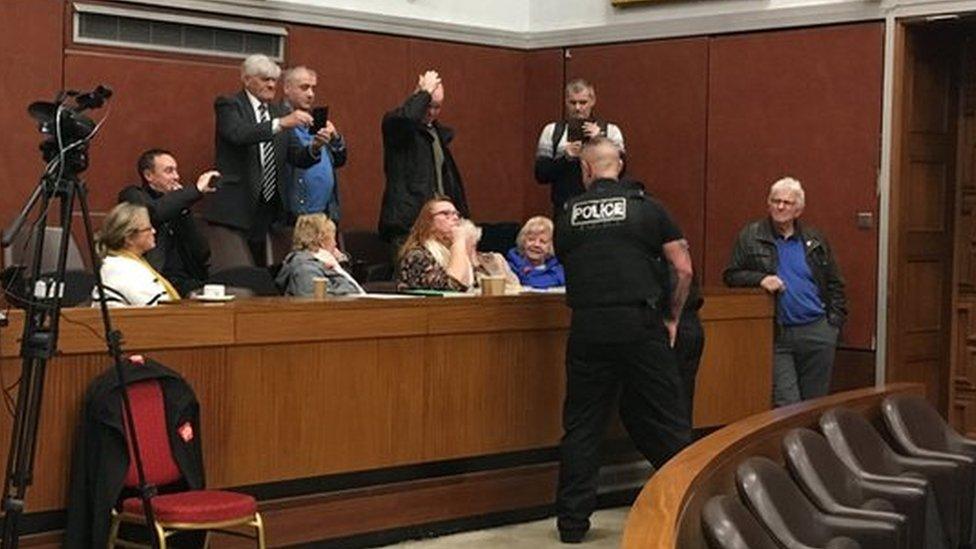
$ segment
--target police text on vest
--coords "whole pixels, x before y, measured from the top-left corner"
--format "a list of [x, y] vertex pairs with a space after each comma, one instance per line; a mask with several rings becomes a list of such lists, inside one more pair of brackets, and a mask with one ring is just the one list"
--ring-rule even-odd
[[589, 200], [579, 202], [573, 205], [571, 213], [571, 226], [579, 226], [623, 221], [627, 219], [626, 202], [626, 198], [622, 197], [615, 197], [598, 200]]

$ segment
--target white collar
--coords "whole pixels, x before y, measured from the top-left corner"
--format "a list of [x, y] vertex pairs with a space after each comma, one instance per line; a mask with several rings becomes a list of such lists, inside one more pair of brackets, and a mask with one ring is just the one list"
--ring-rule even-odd
[[245, 89], [245, 93], [251, 105], [253, 110], [257, 112], [260, 106], [264, 103], [255, 96]]

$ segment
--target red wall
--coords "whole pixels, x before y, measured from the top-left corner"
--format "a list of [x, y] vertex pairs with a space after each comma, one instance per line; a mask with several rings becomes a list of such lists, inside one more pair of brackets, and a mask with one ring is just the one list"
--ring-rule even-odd
[[0, 127], [4, 128], [0, 148], [0, 226], [4, 227], [11, 221], [37, 183], [44, 166], [38, 146], [42, 139], [35, 122], [27, 115], [26, 106], [36, 100], [50, 101], [62, 86], [62, 0], [3, 0], [0, 4], [0, 19], [4, 28], [0, 38]]

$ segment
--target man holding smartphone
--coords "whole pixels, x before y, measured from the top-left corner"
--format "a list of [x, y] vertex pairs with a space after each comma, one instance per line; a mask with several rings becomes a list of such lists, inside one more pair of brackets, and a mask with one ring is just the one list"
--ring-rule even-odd
[[555, 216], [567, 200], [584, 192], [579, 157], [584, 142], [597, 136], [604, 136], [611, 140], [623, 154], [624, 148], [624, 139], [619, 127], [614, 124], [593, 118], [593, 109], [596, 103], [595, 89], [592, 84], [578, 77], [567, 84], [565, 90], [566, 120], [549, 123], [543, 129], [538, 142], [535, 164], [535, 178], [541, 184], [551, 185], [550, 194]]
[[336, 170], [345, 164], [347, 159], [347, 150], [345, 141], [328, 118], [328, 107], [313, 107], [317, 82], [317, 74], [303, 65], [286, 69], [283, 76], [284, 106], [287, 111], [298, 110], [310, 113], [313, 119], [312, 127], [298, 126], [292, 129], [299, 141], [304, 145], [311, 143], [315, 134], [322, 128], [327, 141], [322, 150], [321, 161], [309, 168], [286, 166], [285, 188], [286, 207], [292, 218], [305, 214], [324, 213], [334, 222], [338, 224], [340, 217], [340, 204]]
[[191, 207], [209, 193], [213, 193], [220, 176], [219, 172], [211, 170], [200, 175], [194, 184], [184, 186], [179, 175], [177, 161], [172, 153], [164, 149], [154, 148], [142, 153], [137, 162], [137, 171], [141, 180], [140, 184], [128, 186], [119, 193], [118, 201], [141, 205], [147, 208], [152, 226], [156, 231], [156, 246], [145, 254], [145, 259], [174, 286], [181, 296], [186, 297], [190, 292], [203, 286], [209, 275], [210, 248], [194, 221]]

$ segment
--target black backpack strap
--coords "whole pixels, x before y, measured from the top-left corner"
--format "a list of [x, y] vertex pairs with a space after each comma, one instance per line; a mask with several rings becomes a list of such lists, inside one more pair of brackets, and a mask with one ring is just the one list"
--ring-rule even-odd
[[556, 121], [554, 128], [551, 141], [551, 150], [552, 158], [555, 160], [558, 146], [563, 134], [566, 130], [566, 123], [564, 120]]

